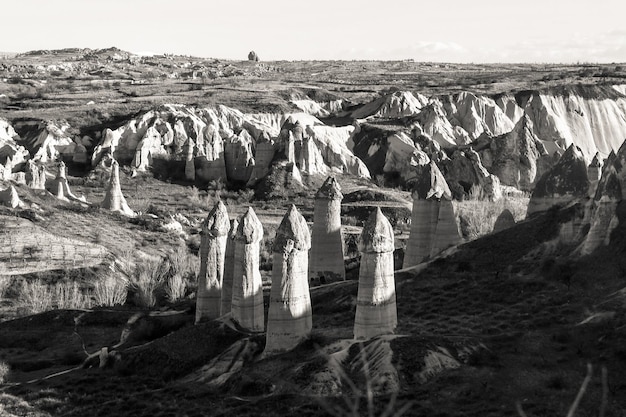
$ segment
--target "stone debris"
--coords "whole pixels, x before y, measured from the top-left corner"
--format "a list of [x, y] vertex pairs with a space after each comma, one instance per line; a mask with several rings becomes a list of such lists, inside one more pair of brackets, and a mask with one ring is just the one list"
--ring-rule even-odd
[[359, 243], [359, 249], [361, 256], [356, 312], [354, 326], [354, 339], [369, 339], [380, 335], [393, 334], [397, 324], [397, 316], [394, 271], [394, 233], [391, 225], [380, 209], [376, 208], [367, 220], [363, 228]]
[[198, 285], [195, 323], [217, 319], [221, 315], [223, 275], [224, 277], [226, 247], [230, 225], [228, 213], [225, 204], [221, 200], [216, 203], [203, 224], [200, 251], [200, 270], [198, 278]]
[[226, 244], [222, 289], [221, 304], [221, 315], [231, 313], [233, 286], [235, 255], [235, 240], [238, 227], [238, 220], [233, 218], [230, 222], [230, 227]]
[[258, 332], [264, 331], [264, 311], [262, 285], [262, 281], [259, 269], [260, 244], [263, 238], [263, 226], [250, 206], [245, 214], [240, 218], [235, 239], [234, 267], [231, 310], [233, 320], [242, 328], [247, 331]]
[[122, 194], [119, 175], [119, 165], [116, 160], [112, 160], [111, 165], [111, 173], [110, 180], [103, 202], [101, 203], [101, 207], [108, 210], [118, 212], [124, 215], [134, 217], [135, 213], [130, 209], [123, 194]]
[[278, 352], [291, 350], [310, 335], [312, 327], [312, 313], [308, 279], [308, 252], [311, 247], [311, 238], [308, 226], [305, 220], [293, 204], [284, 217], [276, 232], [273, 249], [272, 287], [271, 288], [265, 352], [269, 354]]
[[343, 196], [339, 185], [334, 177], [328, 177], [316, 194], [315, 199], [312, 238], [312, 244], [309, 263], [309, 278], [312, 284], [322, 284], [345, 280], [345, 272], [342, 230], [341, 223], [341, 203]]

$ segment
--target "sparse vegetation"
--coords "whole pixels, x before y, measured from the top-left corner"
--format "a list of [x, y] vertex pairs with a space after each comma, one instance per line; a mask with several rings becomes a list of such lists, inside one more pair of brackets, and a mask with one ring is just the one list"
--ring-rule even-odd
[[496, 220], [503, 210], [509, 209], [517, 223], [525, 218], [529, 197], [523, 196], [505, 196], [494, 202], [484, 198], [473, 198], [462, 201], [454, 201], [455, 211], [460, 224], [460, 229], [464, 237], [470, 240], [483, 236], [492, 232]]
[[126, 279], [110, 274], [99, 279], [94, 286], [93, 294], [94, 304], [97, 306], [109, 306], [124, 305], [126, 301], [128, 292], [128, 283]]

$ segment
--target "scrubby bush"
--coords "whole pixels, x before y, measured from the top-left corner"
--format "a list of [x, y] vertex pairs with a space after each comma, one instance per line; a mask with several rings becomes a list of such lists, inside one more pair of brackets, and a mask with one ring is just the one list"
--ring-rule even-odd
[[134, 300], [137, 305], [146, 308], [150, 308], [156, 306], [157, 302], [157, 290], [161, 288], [165, 282], [168, 272], [168, 263], [160, 259], [150, 259], [136, 265], [135, 270], [131, 278], [130, 288], [134, 295]]
[[455, 212], [459, 220], [461, 230], [463, 237], [472, 240], [492, 232], [495, 223], [499, 215], [506, 209], [510, 210], [516, 222], [523, 220], [526, 214], [529, 198], [525, 196], [506, 196], [494, 202], [485, 199], [477, 198], [476, 194], [470, 192], [470, 199], [463, 201], [456, 201], [453, 203], [455, 207]]
[[54, 285], [53, 289], [54, 293], [54, 306], [58, 309], [82, 309], [91, 307], [91, 300], [90, 296], [82, 291], [78, 283], [74, 281], [70, 282], [60, 282]]
[[122, 278], [111, 276], [106, 276], [96, 282], [93, 291], [93, 298], [95, 306], [107, 306], [124, 305], [127, 299], [128, 287], [128, 281]]
[[53, 293], [52, 288], [41, 280], [37, 280], [29, 282], [24, 281], [20, 288], [18, 298], [18, 303], [27, 314], [37, 314], [52, 309]]

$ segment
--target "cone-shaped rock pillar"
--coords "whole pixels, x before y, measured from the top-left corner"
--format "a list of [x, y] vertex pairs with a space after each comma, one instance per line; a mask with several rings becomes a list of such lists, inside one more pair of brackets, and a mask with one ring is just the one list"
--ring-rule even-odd
[[602, 172], [602, 163], [600, 157], [597, 152], [587, 169], [587, 171], [589, 182], [589, 190], [588, 195], [593, 198], [595, 196], [597, 188]]
[[28, 185], [31, 189], [35, 189], [44, 190], [46, 181], [46, 171], [45, 166], [41, 165], [30, 160], [27, 163], [26, 181]]
[[237, 219], [232, 219], [230, 222], [230, 228], [226, 244], [226, 249], [224, 265], [224, 271], [222, 287], [221, 308], [221, 315], [227, 314], [231, 312], [232, 297], [233, 289], [234, 264], [235, 254], [235, 241], [238, 225], [239, 224]]
[[134, 216], [134, 212], [129, 207], [121, 190], [119, 175], [119, 164], [114, 159], [111, 164], [111, 173], [110, 180], [103, 202], [101, 203], [101, 207], [112, 211], [116, 211], [127, 216]]
[[246, 330], [259, 332], [264, 330], [264, 309], [263, 304], [262, 281], [259, 269], [260, 244], [263, 237], [263, 227], [252, 208], [248, 208], [247, 212], [240, 218], [235, 239], [235, 248], [231, 312], [233, 320]]
[[310, 335], [312, 327], [312, 314], [308, 280], [308, 252], [311, 246], [311, 238], [307, 223], [293, 204], [284, 217], [276, 232], [273, 248], [272, 284], [271, 288], [265, 352], [270, 353], [291, 350]]
[[516, 223], [513, 215], [509, 209], [504, 209], [498, 217], [495, 222], [493, 230], [494, 233], [503, 230], [513, 227]]
[[216, 319], [221, 315], [221, 305], [222, 289], [225, 261], [226, 246], [230, 224], [226, 207], [222, 201], [218, 201], [209, 214], [203, 225], [200, 252], [200, 271], [198, 279], [198, 285], [195, 323]]
[[194, 153], [194, 149], [195, 145], [193, 140], [189, 139], [186, 144], [185, 174], [186, 180], [191, 181], [195, 181], [195, 172]]
[[6, 189], [0, 191], [0, 204], [7, 206], [11, 208], [15, 208], [19, 207], [23, 205], [15, 188], [11, 185]]
[[49, 186], [49, 191], [59, 199], [65, 201], [76, 201], [82, 203], [87, 203], [84, 196], [78, 197], [71, 192], [69, 185], [66, 175], [66, 168], [65, 163], [61, 161], [58, 166], [58, 171], [57, 175], [54, 179]]
[[442, 250], [452, 245], [459, 244], [460, 236], [451, 201], [452, 195], [445, 179], [435, 162], [431, 161], [428, 165], [419, 168], [418, 174], [412, 185], [413, 204], [410, 235], [407, 246], [403, 263], [404, 268], [416, 265], [420, 263], [430, 256], [434, 256]]
[[370, 216], [364, 225], [359, 244], [361, 259], [354, 330], [354, 339], [368, 339], [380, 335], [393, 333], [397, 324], [397, 316], [394, 273], [394, 235], [392, 226], [378, 207]]
[[338, 182], [332, 177], [328, 177], [315, 195], [314, 216], [309, 267], [309, 278], [313, 284], [345, 280], [345, 269], [343, 255], [343, 242], [341, 224], [341, 202], [343, 197]]

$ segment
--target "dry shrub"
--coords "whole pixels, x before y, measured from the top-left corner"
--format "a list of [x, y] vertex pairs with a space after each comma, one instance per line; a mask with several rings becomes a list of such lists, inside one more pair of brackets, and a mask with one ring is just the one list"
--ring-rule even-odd
[[18, 299], [19, 305], [29, 314], [35, 314], [50, 310], [52, 309], [54, 292], [51, 287], [46, 284], [41, 280], [35, 280], [31, 282], [23, 282], [19, 290]]
[[128, 280], [110, 275], [108, 275], [97, 281], [94, 287], [93, 294], [94, 304], [97, 306], [107, 306], [124, 305], [126, 301], [128, 289]]
[[78, 283], [74, 281], [70, 282], [66, 281], [67, 282], [60, 282], [54, 285], [53, 289], [54, 293], [54, 305], [59, 309], [82, 309], [91, 307], [91, 299], [89, 295], [83, 293]]
[[10, 372], [10, 368], [8, 364], [3, 361], [0, 361], [0, 384], [2, 384], [6, 382], [7, 376]]
[[137, 264], [131, 279], [130, 286], [134, 294], [134, 299], [138, 306], [149, 308], [156, 306], [157, 302], [157, 296], [156, 292], [162, 287], [168, 274], [169, 267], [169, 263], [160, 258], [158, 259], [149, 259]]
[[171, 302], [175, 302], [185, 297], [188, 289], [192, 287], [196, 282], [200, 262], [198, 257], [190, 252], [187, 247], [183, 245], [179, 245], [177, 249], [166, 258], [169, 265], [169, 272], [164, 287], [167, 299]]

